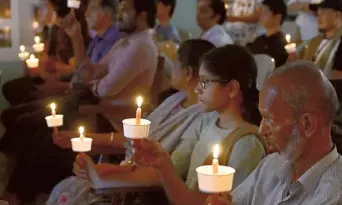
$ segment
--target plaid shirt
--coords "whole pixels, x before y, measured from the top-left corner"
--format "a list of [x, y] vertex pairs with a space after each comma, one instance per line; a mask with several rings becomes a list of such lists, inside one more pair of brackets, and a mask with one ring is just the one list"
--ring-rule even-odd
[[238, 187], [232, 192], [233, 204], [240, 205], [313, 205], [337, 205], [342, 204], [342, 160], [335, 147], [330, 153], [313, 166], [295, 182], [291, 184], [290, 174], [292, 165], [289, 161], [285, 161], [279, 154], [275, 153], [270, 155], [263, 160], [252, 174]]

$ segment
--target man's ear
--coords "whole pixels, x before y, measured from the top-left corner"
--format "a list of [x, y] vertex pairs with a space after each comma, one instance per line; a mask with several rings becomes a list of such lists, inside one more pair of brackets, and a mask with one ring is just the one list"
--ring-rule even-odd
[[310, 138], [315, 132], [317, 128], [318, 121], [317, 117], [311, 114], [307, 113], [304, 113], [300, 118], [300, 125], [302, 128], [305, 138]]

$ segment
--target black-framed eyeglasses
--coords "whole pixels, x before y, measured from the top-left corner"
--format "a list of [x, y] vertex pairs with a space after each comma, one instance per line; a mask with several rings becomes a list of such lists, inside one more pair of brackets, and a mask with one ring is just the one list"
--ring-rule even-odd
[[201, 88], [204, 89], [206, 88], [206, 84], [212, 82], [223, 83], [227, 83], [231, 80], [212, 79], [198, 78], [197, 81]]

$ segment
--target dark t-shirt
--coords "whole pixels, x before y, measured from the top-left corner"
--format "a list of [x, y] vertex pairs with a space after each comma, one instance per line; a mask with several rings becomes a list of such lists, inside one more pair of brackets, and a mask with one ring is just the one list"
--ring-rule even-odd
[[275, 59], [276, 67], [278, 67], [282, 65], [287, 61], [288, 55], [287, 51], [285, 49], [287, 42], [286, 42], [284, 34], [281, 32], [269, 36], [263, 35], [256, 38], [254, 42], [247, 44], [246, 47], [252, 54], [266, 54]]
[[334, 58], [333, 66], [332, 69], [335, 70], [342, 71], [342, 38], [341, 36], [341, 41], [336, 51]]

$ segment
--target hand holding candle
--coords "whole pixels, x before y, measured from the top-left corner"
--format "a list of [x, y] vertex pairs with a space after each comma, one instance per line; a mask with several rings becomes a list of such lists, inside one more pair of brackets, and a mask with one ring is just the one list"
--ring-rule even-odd
[[138, 107], [136, 111], [136, 125], [140, 125], [142, 112], [141, 108], [143, 101], [143, 99], [140, 95], [137, 99], [137, 103]]
[[219, 153], [219, 146], [217, 143], [214, 147], [213, 152], [213, 157], [212, 166], [213, 174], [218, 174], [219, 168], [219, 163], [218, 159]]

